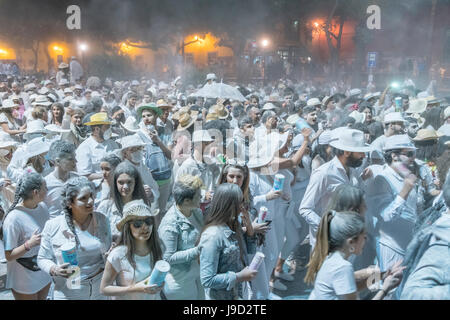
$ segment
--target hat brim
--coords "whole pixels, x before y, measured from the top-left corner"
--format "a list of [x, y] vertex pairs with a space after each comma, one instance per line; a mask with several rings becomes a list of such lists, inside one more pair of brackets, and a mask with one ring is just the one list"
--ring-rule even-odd
[[122, 127], [126, 130], [130, 132], [136, 133], [140, 131], [140, 128], [136, 129], [132, 129], [127, 127], [123, 124], [120, 122], [119, 122]]
[[113, 123], [110, 121], [93, 121], [89, 122], [83, 124], [87, 126], [102, 125], [110, 125]]
[[329, 145], [336, 149], [351, 152], [362, 152], [364, 153], [369, 152], [373, 150], [373, 147], [372, 147], [368, 145], [365, 147], [352, 147], [346, 146], [340, 143], [339, 140], [334, 140], [330, 142]]
[[142, 118], [142, 114], [144, 110], [151, 110], [157, 114], [158, 116], [162, 115], [162, 110], [158, 107], [150, 106], [147, 105], [143, 106], [139, 106], [137, 110], [138, 120]]
[[195, 122], [196, 120], [197, 119], [191, 116], [191, 119], [187, 126], [181, 127], [180, 123], [175, 131], [182, 131], [187, 129], [193, 125]]
[[129, 221], [134, 220], [132, 219], [137, 219], [145, 217], [154, 217], [158, 215], [160, 211], [159, 209], [150, 209], [150, 215], [141, 216], [135, 215], [129, 215], [124, 218], [118, 223], [116, 225], [116, 229], [117, 227], [118, 231], [122, 231], [124, 225]]

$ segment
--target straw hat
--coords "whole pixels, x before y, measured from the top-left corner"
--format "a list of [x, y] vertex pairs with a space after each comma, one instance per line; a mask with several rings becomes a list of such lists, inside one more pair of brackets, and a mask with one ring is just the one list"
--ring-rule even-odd
[[213, 73], [209, 73], [211, 74], [207, 74], [206, 79], [206, 81], [211, 80], [213, 80], [217, 79], [216, 75]]
[[280, 138], [280, 134], [276, 133], [272, 133], [261, 138], [257, 139], [250, 144], [249, 151], [250, 159], [248, 163], [248, 166], [250, 169], [263, 167], [269, 164], [274, 158], [277, 151], [283, 147], [283, 145], [280, 146], [285, 140]]
[[47, 107], [51, 105], [53, 103], [49, 101], [48, 100], [47, 96], [43, 95], [38, 95], [32, 104], [34, 106], [38, 106], [38, 105]]
[[223, 120], [228, 118], [229, 114], [229, 112], [225, 106], [221, 105], [215, 105], [211, 107], [210, 110], [212, 109], [214, 110], [213, 112], [217, 113], [219, 119], [223, 119]]
[[182, 114], [181, 114], [178, 120], [179, 122], [179, 124], [176, 130], [179, 131], [185, 130], [193, 125], [196, 119], [196, 115], [195, 117], [189, 113], [187, 112]]
[[103, 124], [110, 125], [111, 123], [111, 122], [108, 118], [108, 116], [106, 112], [102, 112], [94, 114], [90, 117], [90, 121], [86, 123], [83, 124], [89, 126], [98, 125], [105, 125]]
[[206, 121], [218, 120], [219, 119], [219, 115], [215, 112], [208, 112], [208, 113], [206, 117]]
[[372, 147], [365, 143], [364, 134], [361, 130], [347, 129], [341, 130], [338, 139], [331, 141], [330, 145], [336, 149], [351, 152], [368, 152], [372, 150]]
[[130, 132], [137, 133], [140, 129], [136, 120], [134, 117], [131, 116], [127, 118], [124, 124], [120, 123], [123, 128]]
[[159, 209], [153, 210], [153, 211], [146, 205], [142, 199], [138, 200], [134, 200], [129, 202], [124, 205], [123, 210], [122, 219], [116, 225], [118, 231], [122, 231], [124, 225], [129, 221], [139, 218], [151, 217], [159, 215]]
[[413, 99], [409, 100], [409, 108], [404, 112], [408, 114], [413, 113], [419, 114], [423, 113], [426, 109], [427, 105], [427, 100], [425, 99]]
[[7, 99], [2, 101], [2, 105], [0, 106], [0, 110], [4, 109], [8, 109], [18, 107], [20, 106], [18, 104], [13, 102], [13, 100], [9, 99]]
[[162, 110], [153, 103], [148, 103], [150, 104], [143, 104], [138, 107], [137, 110], [138, 119], [141, 119], [143, 111], [146, 110], [150, 110], [154, 111], [159, 117], [162, 113]]
[[165, 108], [173, 108], [173, 106], [168, 103], [163, 99], [159, 99], [156, 104], [157, 107], [162, 109]]
[[176, 112], [172, 115], [172, 119], [177, 120], [181, 117], [181, 115], [185, 113], [189, 113], [190, 109], [190, 107], [189, 106], [185, 106], [183, 107], [182, 107]]
[[437, 140], [443, 134], [436, 132], [434, 129], [428, 128], [424, 129], [422, 129], [418, 131], [416, 137], [412, 140], [415, 141], [424, 141]]
[[24, 91], [27, 92], [31, 90], [33, 90], [37, 88], [35, 84], [33, 83], [31, 83], [24, 86]]
[[4, 149], [15, 148], [20, 144], [17, 141], [11, 140], [0, 140], [0, 149]]

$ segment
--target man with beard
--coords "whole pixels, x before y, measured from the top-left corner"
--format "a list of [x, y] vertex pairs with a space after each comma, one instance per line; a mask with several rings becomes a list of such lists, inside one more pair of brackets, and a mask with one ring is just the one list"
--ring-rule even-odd
[[378, 262], [381, 272], [384, 272], [397, 262], [403, 260], [405, 251], [413, 236], [413, 230], [417, 216], [419, 213], [417, 209], [418, 199], [417, 193], [418, 185], [416, 182], [417, 178], [415, 174], [416, 170], [415, 155], [416, 149], [408, 135], [395, 135], [390, 137], [386, 140], [386, 144], [383, 150], [386, 163], [381, 171], [373, 180], [368, 183], [366, 190], [366, 198], [368, 210], [365, 218], [378, 223], [373, 223], [376, 227], [375, 234], [379, 234], [377, 241], [377, 256]]
[[259, 125], [261, 117], [261, 112], [259, 108], [255, 106], [251, 106], [249, 110], [248, 111], [248, 117], [252, 120], [253, 124], [255, 127]]
[[405, 133], [405, 120], [402, 116], [400, 112], [393, 112], [385, 115], [384, 119], [385, 129], [385, 134], [379, 137], [373, 141], [371, 145], [375, 150], [382, 151], [388, 138], [394, 135], [401, 135]]
[[321, 217], [326, 208], [333, 193], [340, 184], [349, 184], [354, 186], [358, 186], [366, 176], [359, 176], [356, 169], [361, 166], [365, 157], [365, 153], [371, 151], [371, 147], [366, 146], [364, 138], [364, 134], [362, 131], [345, 128], [339, 131], [339, 137], [329, 143], [335, 150], [335, 157], [315, 170], [312, 174], [299, 209], [299, 213], [306, 221], [309, 225], [310, 245], [314, 248], [316, 240], [316, 235], [321, 219]]

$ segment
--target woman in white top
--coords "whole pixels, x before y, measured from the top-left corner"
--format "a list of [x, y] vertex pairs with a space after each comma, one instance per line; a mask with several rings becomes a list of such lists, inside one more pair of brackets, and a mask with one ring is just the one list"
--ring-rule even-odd
[[[364, 219], [360, 214], [353, 212], [341, 212], [329, 211], [322, 217], [317, 234], [317, 242], [308, 265], [308, 270], [304, 281], [309, 284], [314, 283], [314, 287], [309, 299], [312, 300], [354, 300], [358, 299], [358, 290], [362, 289], [366, 287], [366, 283], [359, 287], [356, 285], [354, 270], [352, 265], [348, 260], [351, 254], [361, 255], [364, 247], [366, 236]], [[390, 290], [394, 288], [400, 284], [402, 277], [403, 267], [395, 267], [386, 277], [382, 287], [372, 300], [380, 300], [384, 298]]]
[[26, 132], [25, 126], [20, 127], [13, 115], [14, 110], [18, 111], [19, 105], [15, 103], [11, 100], [8, 99], [3, 101], [0, 107], [0, 125], [3, 132], [3, 135], [7, 135], [18, 142], [22, 141], [19, 135]]
[[133, 200], [143, 199], [146, 204], [150, 206], [150, 204], [145, 193], [141, 177], [136, 168], [132, 164], [125, 162], [121, 162], [116, 168], [114, 172], [112, 184], [111, 197], [108, 199], [102, 201], [99, 205], [97, 211], [105, 215], [109, 220], [111, 230], [113, 238], [113, 242], [117, 243], [120, 242], [120, 232], [117, 230], [116, 225], [122, 218], [122, 211], [125, 204]]
[[[63, 213], [47, 222], [42, 233], [42, 241], [37, 261], [40, 268], [52, 276], [55, 284], [53, 299], [58, 300], [102, 300], [106, 298], [100, 293], [100, 283], [105, 264], [107, 252], [111, 249], [111, 235], [108, 219], [100, 213], [94, 211], [94, 185], [85, 177], [77, 177], [69, 179], [65, 184], [62, 192], [63, 204]], [[63, 248], [70, 245], [74, 249], [76, 258], [71, 260], [70, 264], [64, 260], [62, 253]]]
[[51, 279], [46, 272], [40, 270], [37, 265], [36, 260], [41, 240], [41, 231], [49, 217], [48, 210], [44, 203], [42, 203], [47, 191], [45, 180], [38, 173], [30, 173], [23, 176], [16, 189], [15, 200], [4, 220], [3, 227], [3, 237], [5, 249], [5, 256], [8, 262], [7, 267], [7, 280], [6, 287], [12, 289], [15, 300], [44, 300], [47, 296], [50, 287]]
[[150, 208], [145, 204], [143, 200], [134, 200], [125, 204], [123, 211], [123, 217], [119, 222], [116, 227], [123, 235], [122, 239], [118, 247], [114, 248], [108, 256], [105, 269], [101, 283], [101, 292], [107, 296], [117, 296], [121, 299], [128, 300], [161, 300], [160, 293], [164, 286], [151, 285], [145, 283], [151, 274], [155, 262], [161, 260], [162, 256], [162, 252], [158, 239], [157, 230], [154, 217], [158, 212], [151, 212]]

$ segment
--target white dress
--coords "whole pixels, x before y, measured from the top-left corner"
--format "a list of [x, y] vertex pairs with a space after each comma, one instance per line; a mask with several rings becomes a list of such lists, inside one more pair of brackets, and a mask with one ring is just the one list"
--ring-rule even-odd
[[[49, 218], [48, 210], [45, 204], [41, 202], [35, 209], [29, 209], [22, 206], [18, 206], [6, 216], [3, 226], [5, 251], [10, 251], [24, 244], [32, 235], [34, 231], [38, 230], [42, 232], [46, 222]], [[33, 271], [24, 267], [15, 260], [7, 262], [7, 276], [6, 287], [11, 288], [22, 294], [34, 294], [41, 290], [51, 282], [51, 278], [45, 271]], [[37, 246], [32, 248], [21, 257], [26, 258], [37, 256], [40, 246]]]

